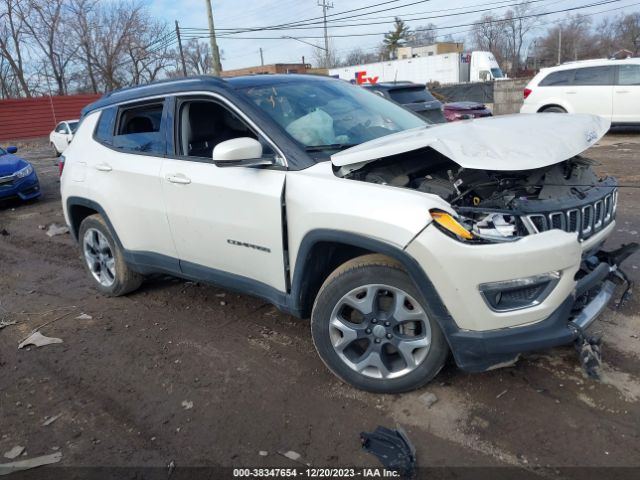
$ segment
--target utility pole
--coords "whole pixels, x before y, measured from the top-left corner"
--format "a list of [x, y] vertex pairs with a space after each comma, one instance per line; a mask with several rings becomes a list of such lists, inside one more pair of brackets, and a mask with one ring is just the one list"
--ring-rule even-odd
[[205, 0], [207, 9], [209, 31], [210, 45], [212, 57], [212, 65], [213, 75], [220, 76], [222, 69], [220, 58], [219, 51], [216, 40], [211, 1], [212, 0]]
[[317, 5], [322, 7], [323, 11], [324, 38], [325, 62], [325, 67], [328, 68], [330, 67], [329, 62], [330, 58], [329, 49], [328, 39], [327, 20], [327, 10], [333, 7], [333, 3], [327, 3], [327, 0], [318, 0]]
[[562, 28], [563, 27], [559, 26], [558, 43], [558, 65], [562, 64], [561, 63], [562, 40]]
[[183, 50], [180, 33], [178, 21], [176, 19], [175, 24], [175, 26], [178, 43], [182, 67], [184, 76], [187, 77], [187, 72], [185, 60]]
[[259, 49], [260, 56], [261, 66], [265, 66], [264, 65], [263, 50], [261, 46]]

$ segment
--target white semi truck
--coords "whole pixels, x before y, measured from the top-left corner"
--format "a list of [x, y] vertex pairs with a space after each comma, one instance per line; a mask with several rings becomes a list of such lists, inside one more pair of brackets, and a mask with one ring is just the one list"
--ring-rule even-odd
[[472, 52], [458, 52], [388, 61], [329, 69], [329, 75], [358, 84], [400, 81], [411, 81], [417, 83], [423, 83], [438, 82], [442, 84], [485, 81], [494, 80], [505, 77], [492, 53], [487, 51], [474, 51]]

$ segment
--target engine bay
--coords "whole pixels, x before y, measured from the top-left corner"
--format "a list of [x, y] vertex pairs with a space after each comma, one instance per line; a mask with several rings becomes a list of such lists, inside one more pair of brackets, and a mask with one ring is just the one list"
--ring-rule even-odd
[[[596, 215], [612, 217], [615, 208], [613, 195], [617, 182], [611, 177], [599, 178], [592, 169], [596, 162], [580, 156], [542, 168], [518, 171], [500, 171], [465, 169], [433, 149], [425, 148], [367, 163], [358, 169], [345, 173], [343, 177], [367, 182], [411, 189], [438, 196], [446, 201], [459, 213], [472, 219], [477, 235], [483, 237], [507, 239], [554, 228], [581, 232], [587, 218], [579, 216], [585, 206], [593, 205], [594, 210], [589, 221], [593, 224]], [[538, 223], [526, 220], [537, 216], [544, 217]], [[579, 212], [575, 219], [568, 212], [573, 209]], [[610, 200], [606, 205], [605, 198]]]

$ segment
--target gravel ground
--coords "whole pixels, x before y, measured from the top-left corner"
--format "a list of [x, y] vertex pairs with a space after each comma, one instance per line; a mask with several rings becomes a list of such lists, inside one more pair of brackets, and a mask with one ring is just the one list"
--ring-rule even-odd
[[[603, 468], [579, 469], [575, 467], [618, 467], [618, 474], [636, 479], [640, 473], [640, 301], [637, 296], [617, 311], [608, 309], [594, 328], [603, 335], [604, 372], [602, 381], [587, 380], [578, 366], [574, 349], [568, 347], [527, 355], [513, 367], [480, 374], [465, 374], [450, 363], [432, 384], [416, 392], [399, 395], [371, 395], [354, 389], [331, 376], [314, 351], [307, 321], [285, 315], [260, 300], [211, 286], [161, 276], [150, 278], [138, 292], [122, 298], [105, 298], [96, 293], [83, 271], [77, 248], [68, 234], [49, 238], [40, 227], [63, 222], [56, 162], [44, 141], [20, 144], [20, 153], [34, 164], [41, 179], [44, 195], [37, 203], [0, 203], [0, 227], [9, 233], [0, 237], [0, 316], [18, 322], [0, 330], [0, 455], [18, 444], [27, 448], [20, 460], [61, 451], [62, 459], [56, 466], [34, 470], [31, 478], [88, 478], [79, 467], [131, 467], [112, 478], [151, 478], [138, 469], [153, 466], [167, 479], [166, 466], [174, 460], [177, 475], [187, 467], [301, 467], [278, 453], [293, 450], [312, 466], [379, 466], [376, 460], [360, 449], [359, 432], [401, 425], [415, 444], [419, 467], [484, 467], [494, 476], [543, 477], [606, 478]], [[608, 135], [587, 154], [599, 162], [598, 172], [616, 175], [621, 183], [639, 185], [640, 135], [628, 132]], [[617, 229], [608, 246], [638, 240], [640, 188], [623, 188], [620, 193]], [[61, 344], [18, 350], [17, 345], [36, 327], [49, 321], [41, 333], [64, 340]], [[629, 258], [625, 268], [632, 280], [640, 281], [640, 255]], [[423, 395], [434, 393], [438, 402], [428, 407]], [[461, 470], [477, 478], [478, 470]], [[47, 426], [42, 424], [53, 416], [60, 416]]]

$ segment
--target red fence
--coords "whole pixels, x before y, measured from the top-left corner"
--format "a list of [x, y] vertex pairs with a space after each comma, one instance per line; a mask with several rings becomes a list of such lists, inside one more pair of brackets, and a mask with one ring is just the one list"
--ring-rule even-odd
[[0, 140], [19, 139], [47, 136], [60, 121], [79, 118], [81, 109], [86, 105], [98, 99], [101, 95], [76, 95], [72, 96], [58, 96], [0, 100]]

